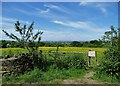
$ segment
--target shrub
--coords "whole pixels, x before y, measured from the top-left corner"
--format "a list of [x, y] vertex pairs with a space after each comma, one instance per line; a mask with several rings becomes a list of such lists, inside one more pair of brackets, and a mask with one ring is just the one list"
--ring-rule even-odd
[[81, 55], [82, 54], [74, 55], [76, 54], [72, 54], [68, 55], [59, 57], [59, 59], [57, 59], [56, 63], [55, 63], [58, 68], [61, 69], [65, 69], [63, 68], [68, 69], [72, 68], [77, 69], [86, 69], [87, 65], [87, 63], [85, 59], [86, 58]]
[[104, 73], [110, 76], [114, 77], [115, 76], [119, 81], [120, 79], [119, 75], [120, 77], [120, 53], [118, 43], [118, 38], [119, 38], [117, 34], [118, 33], [117, 29], [116, 31], [112, 25], [111, 30], [112, 31], [105, 32], [104, 41], [104, 42], [106, 45], [107, 47], [108, 45], [108, 50], [104, 52], [104, 56], [103, 60], [99, 66], [98, 67], [98, 73], [97, 71], [98, 74], [103, 73]]
[[68, 65], [68, 68], [72, 68], [79, 69], [86, 68], [87, 64], [85, 63], [87, 63], [85, 59], [84, 60], [85, 56], [84, 58], [81, 54], [77, 55], [74, 55], [70, 57], [67, 57], [64, 62]]

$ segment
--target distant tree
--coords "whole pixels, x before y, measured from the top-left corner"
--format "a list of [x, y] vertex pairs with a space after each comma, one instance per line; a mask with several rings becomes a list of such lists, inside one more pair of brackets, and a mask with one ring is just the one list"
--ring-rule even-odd
[[70, 45], [73, 47], [82, 47], [84, 45], [82, 43], [77, 41], [73, 41]]
[[99, 41], [97, 40], [91, 40], [90, 43], [93, 44], [99, 44]]
[[103, 45], [102, 46], [102, 41], [100, 40], [91, 40], [90, 42], [90, 46], [93, 47], [102, 47]]
[[45, 43], [44, 42], [40, 42], [39, 46], [45, 46]]
[[0, 46], [3, 48], [6, 48], [7, 46], [6, 47], [7, 43], [5, 40], [1, 40], [0, 42]]
[[[33, 33], [33, 29], [34, 21], [27, 29], [27, 26], [25, 25], [21, 26], [21, 25], [18, 20], [15, 24], [15, 31], [19, 33], [20, 37], [15, 35], [16, 34], [11, 33], [10, 35], [8, 32], [4, 30], [2, 30], [6, 35], [12, 39], [14, 39], [14, 40], [18, 42], [16, 43], [18, 43], [20, 47], [27, 49], [31, 57], [35, 58], [35, 56], [37, 60], [38, 54], [38, 49], [41, 38], [41, 36], [43, 32], [39, 31], [35, 34]], [[37, 43], [34, 42], [38, 41], [37, 42]]]

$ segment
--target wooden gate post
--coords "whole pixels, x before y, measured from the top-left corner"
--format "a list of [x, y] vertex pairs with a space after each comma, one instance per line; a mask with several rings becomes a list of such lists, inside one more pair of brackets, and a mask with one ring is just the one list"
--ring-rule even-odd
[[89, 50], [88, 53], [88, 68], [90, 65], [90, 57], [91, 59], [90, 55], [89, 55], [91, 50]]
[[95, 59], [94, 60], [97, 65], [97, 51], [95, 51]]

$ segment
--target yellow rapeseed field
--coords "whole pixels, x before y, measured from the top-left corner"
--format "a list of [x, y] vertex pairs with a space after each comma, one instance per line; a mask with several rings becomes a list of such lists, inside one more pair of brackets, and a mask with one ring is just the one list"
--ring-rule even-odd
[[[105, 48], [95, 48], [81, 47], [59, 47], [59, 51], [62, 52], [88, 52], [89, 50], [93, 50], [97, 51], [97, 55], [99, 55], [107, 49]], [[10, 53], [17, 55], [20, 53], [25, 53], [28, 51], [26, 49], [18, 48], [0, 48], [0, 53], [1, 51], [3, 56], [4, 56]], [[56, 47], [39, 47], [39, 50], [48, 51], [50, 50], [55, 51], [56, 49]]]

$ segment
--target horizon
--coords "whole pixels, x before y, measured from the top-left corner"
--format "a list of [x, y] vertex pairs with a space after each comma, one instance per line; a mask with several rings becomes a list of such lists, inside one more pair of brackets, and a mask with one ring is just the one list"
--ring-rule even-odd
[[[42, 42], [73, 42], [77, 40], [69, 41], [51, 41], [47, 40], [49, 41], [39, 41]], [[95, 40], [92, 40], [88, 41], [76, 41], [79, 42], [88, 42], [93, 41]], [[15, 40], [0, 40], [1, 41], [17, 41]], [[37, 41], [36, 40], [36, 42], [37, 42]]]
[[[100, 38], [105, 34], [103, 33], [110, 30], [110, 26], [112, 25], [115, 27], [119, 26], [118, 25], [118, 3], [116, 2], [73, 2], [30, 2], [32, 3], [26, 2], [3, 2], [2, 5], [2, 29], [6, 30], [8, 32], [16, 34], [17, 36], [19, 36], [18, 33], [16, 33], [14, 28], [14, 24], [18, 19], [22, 25], [25, 24], [28, 26], [34, 21], [35, 23], [33, 27], [34, 27], [34, 32], [37, 32], [39, 28], [39, 30], [43, 31], [42, 40], [40, 41], [85, 41], [96, 40]], [[6, 37], [2, 31], [2, 39], [0, 39], [1, 40], [12, 40], [7, 37], [7, 35]]]

